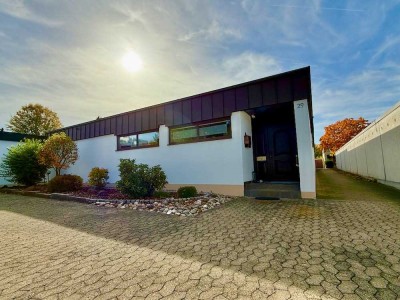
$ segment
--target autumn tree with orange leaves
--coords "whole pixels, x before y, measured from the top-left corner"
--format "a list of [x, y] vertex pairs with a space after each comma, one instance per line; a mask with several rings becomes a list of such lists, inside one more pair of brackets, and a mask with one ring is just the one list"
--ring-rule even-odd
[[13, 132], [36, 135], [38, 136], [43, 135], [50, 131], [61, 128], [62, 126], [57, 114], [46, 107], [39, 104], [29, 104], [22, 107], [10, 120], [7, 128]]
[[349, 118], [339, 121], [326, 127], [324, 135], [320, 139], [320, 144], [324, 150], [329, 150], [335, 152], [341, 147], [349, 141], [360, 132], [369, 125], [368, 121], [361, 117], [357, 119]]
[[55, 170], [56, 175], [60, 175], [62, 169], [66, 169], [77, 161], [78, 157], [78, 151], [76, 143], [68, 136], [63, 132], [61, 133], [56, 133], [49, 137], [45, 142], [42, 148], [39, 153], [39, 162]]

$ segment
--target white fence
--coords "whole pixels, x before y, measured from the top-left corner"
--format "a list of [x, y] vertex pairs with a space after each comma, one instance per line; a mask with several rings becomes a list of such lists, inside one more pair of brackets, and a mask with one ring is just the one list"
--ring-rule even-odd
[[374, 122], [336, 152], [336, 163], [338, 168], [342, 170], [363, 176], [375, 178], [382, 183], [390, 185], [400, 189], [400, 101], [395, 106]]

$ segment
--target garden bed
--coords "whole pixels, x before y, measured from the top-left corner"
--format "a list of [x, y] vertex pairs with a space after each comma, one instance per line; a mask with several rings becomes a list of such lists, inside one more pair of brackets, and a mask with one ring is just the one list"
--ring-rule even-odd
[[189, 198], [177, 198], [176, 194], [170, 193], [170, 197], [164, 198], [131, 199], [127, 196], [114, 189], [103, 189], [99, 191], [91, 188], [83, 188], [82, 190], [70, 193], [71, 196], [87, 199], [89, 200], [86, 202], [99, 206], [113, 208], [143, 210], [158, 212], [170, 215], [192, 216], [216, 207], [233, 199], [223, 195], [219, 195], [212, 193], [203, 193], [195, 197]]
[[43, 189], [35, 191], [33, 187], [26, 189], [3, 189], [3, 192], [15, 193], [22, 195], [43, 197], [63, 201], [74, 201], [84, 203], [101, 207], [123, 209], [132, 209], [142, 211], [150, 211], [162, 213], [170, 215], [187, 216], [193, 216], [219, 206], [231, 200], [235, 197], [231, 197], [210, 193], [203, 193], [191, 198], [177, 198], [176, 194], [170, 193], [170, 197], [162, 198], [132, 199], [113, 188], [109, 188], [98, 190], [88, 187], [84, 187], [78, 191], [66, 193], [43, 193]]

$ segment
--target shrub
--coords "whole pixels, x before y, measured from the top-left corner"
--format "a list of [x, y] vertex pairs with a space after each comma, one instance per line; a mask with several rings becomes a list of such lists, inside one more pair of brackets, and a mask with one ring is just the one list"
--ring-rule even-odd
[[43, 145], [41, 141], [33, 139], [25, 139], [24, 141], [14, 146], [10, 147], [8, 152], [4, 156], [3, 161], [0, 167], [0, 177], [4, 177], [8, 178], [15, 183], [29, 186], [37, 183], [44, 179], [47, 171], [47, 167], [39, 162], [39, 153]]
[[108, 170], [104, 168], [94, 167], [94, 169], [93, 167], [88, 175], [89, 181], [89, 185], [101, 189], [99, 188], [103, 188], [107, 183], [107, 181], [109, 178], [108, 174]]
[[137, 198], [144, 197], [148, 197], [152, 196], [156, 190], [160, 190], [164, 187], [167, 182], [165, 173], [159, 165], [153, 166], [155, 167], [150, 167], [146, 164], [136, 164], [134, 159], [120, 159], [119, 169], [120, 175], [120, 180], [116, 183], [119, 190], [123, 193], [131, 197]]
[[180, 187], [177, 192], [179, 198], [188, 198], [193, 197], [197, 195], [197, 191], [196, 187], [192, 186], [188, 186], [184, 187]]
[[325, 162], [326, 168], [333, 168], [334, 166], [334, 162], [332, 160], [328, 160]]
[[172, 192], [165, 191], [159, 190], [157, 191], [155, 191], [153, 196], [156, 198], [169, 198], [174, 196], [174, 193]]
[[83, 180], [80, 176], [67, 174], [68, 175], [58, 175], [49, 181], [48, 186], [48, 190], [50, 193], [57, 192], [64, 192], [75, 191], [81, 189], [83, 184]]

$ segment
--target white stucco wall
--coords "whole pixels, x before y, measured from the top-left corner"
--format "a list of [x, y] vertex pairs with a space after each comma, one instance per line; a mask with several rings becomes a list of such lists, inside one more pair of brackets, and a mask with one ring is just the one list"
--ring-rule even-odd
[[[10, 147], [18, 144], [18, 142], [10, 141], [6, 141], [0, 140], [0, 164], [3, 159], [5, 153], [6, 154], [8, 152], [8, 148], [10, 148]], [[13, 183], [6, 180], [6, 178], [2, 177], [0, 177], [0, 186], [7, 185], [12, 185]]]
[[79, 156], [79, 160], [64, 173], [77, 174], [87, 181], [87, 176], [92, 167], [102, 167], [109, 169], [109, 183], [115, 183], [119, 178], [118, 165], [121, 158], [136, 159], [136, 163], [145, 163], [151, 166], [159, 164], [166, 173], [169, 184], [202, 184], [225, 185], [243, 185], [245, 181], [251, 180], [253, 169], [253, 155], [252, 148], [248, 149], [244, 148], [243, 137], [245, 132], [251, 135], [251, 118], [246, 112], [234, 112], [231, 117], [232, 138], [228, 139], [175, 145], [168, 145], [168, 128], [163, 125], [159, 127], [159, 147], [137, 149], [121, 151], [116, 151], [117, 143], [117, 136], [110, 135], [77, 141]]
[[254, 163], [253, 158], [253, 145], [254, 141], [252, 140], [252, 148], [246, 148], [242, 145], [244, 145], [244, 138], [245, 134], [249, 135], [253, 140], [252, 133], [252, 123], [251, 116], [246, 113], [241, 113], [241, 133], [238, 135], [242, 137], [241, 142], [239, 138], [238, 141], [240, 145], [236, 146], [242, 148], [242, 157], [243, 179], [244, 182], [251, 181], [253, 180]]
[[302, 198], [316, 198], [315, 164], [314, 155], [314, 151], [309, 113], [308, 103], [307, 100], [301, 100], [297, 101], [294, 101], [295, 120], [298, 155], [300, 182], [300, 189]]
[[400, 188], [400, 101], [395, 106], [388, 111], [381, 117], [370, 125], [335, 153], [336, 157], [337, 167], [345, 171], [365, 176], [374, 178], [381, 182], [395, 187]]

